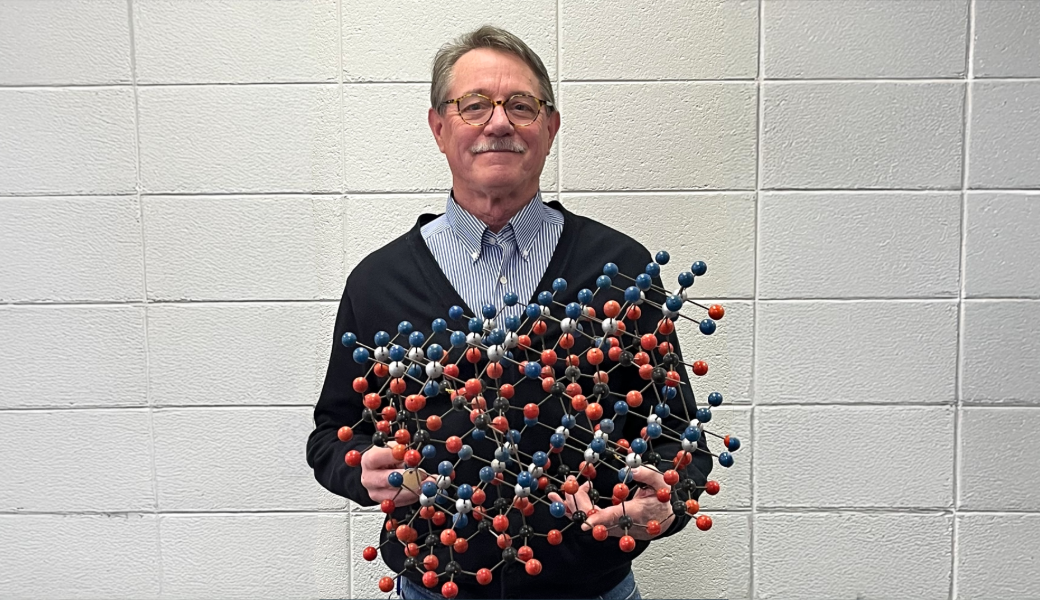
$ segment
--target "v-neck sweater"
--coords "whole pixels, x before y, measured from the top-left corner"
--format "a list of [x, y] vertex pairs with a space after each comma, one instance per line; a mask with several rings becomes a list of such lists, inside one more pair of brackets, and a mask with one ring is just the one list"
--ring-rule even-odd
[[[353, 390], [353, 379], [367, 375], [368, 366], [354, 362], [351, 350], [339, 342], [345, 332], [353, 332], [361, 344], [371, 346], [377, 331], [396, 332], [399, 323], [406, 320], [427, 335], [427, 344], [437, 343], [449, 350], [451, 330], [465, 329], [465, 322], [448, 320], [448, 309], [454, 305], [463, 307], [467, 316], [479, 315], [479, 307], [468, 307], [442, 272], [419, 230], [439, 215], [423, 214], [409, 231], [364, 258], [348, 276], [336, 320], [328, 370], [314, 413], [315, 428], [307, 442], [307, 459], [320, 485], [363, 506], [375, 506], [361, 482], [361, 468], [345, 465], [346, 452], [371, 447], [374, 423], [363, 420], [362, 396]], [[637, 540], [634, 552], [621, 552], [615, 536], [601, 543], [575, 526], [565, 530], [562, 544], [550, 547], [545, 537], [531, 537], [527, 542], [544, 566], [539, 576], [528, 576], [519, 562], [495, 570], [493, 583], [483, 587], [470, 575], [456, 575], [460, 598], [593, 598], [615, 587], [630, 572], [632, 562], [650, 543]], [[616, 263], [621, 274], [641, 274], [652, 259], [649, 252], [634, 239], [595, 221], [569, 212], [556, 201], [547, 204], [564, 215], [564, 227], [554, 253], [530, 303], [541, 290], [551, 290], [554, 279], [565, 278], [569, 287], [555, 298], [565, 304], [575, 299], [578, 289], [592, 289], [606, 262]], [[508, 363], [501, 382], [516, 384], [512, 407], [541, 402], [539, 420], [550, 426], [524, 427], [522, 410], [506, 411], [510, 428], [523, 432], [519, 449], [528, 454], [550, 450], [549, 438], [565, 413], [576, 413], [560, 399], [545, 401], [547, 394]], [[496, 565], [502, 552], [490, 531], [477, 533], [477, 520], [472, 517], [458, 535], [470, 538], [470, 550], [452, 557], [466, 572]], [[472, 430], [469, 411], [453, 410], [447, 393], [430, 399], [417, 416], [443, 415], [438, 440]], [[626, 415], [614, 415], [613, 401], [603, 401], [603, 418], [612, 418], [615, 424], [613, 440], [638, 438], [653, 404], [649, 399]], [[553, 466], [547, 473], [555, 476], [559, 457], [575, 471], [583, 453], [570, 447], [586, 448], [592, 435], [573, 427], [563, 454], [549, 454]], [[541, 503], [526, 521], [537, 534], [564, 528], [570, 521], [553, 517]], [[633, 367], [611, 373], [610, 390], [623, 394], [646, 386]], [[674, 415], [695, 414], [696, 408], [685, 367], [679, 370], [683, 392], [669, 403]], [[712, 467], [712, 457], [705, 452], [695, 452], [686, 473], [702, 488]], [[406, 559], [399, 541], [389, 540], [379, 553], [390, 569], [401, 572]], [[455, 482], [477, 484], [479, 469], [488, 463], [472, 459], [457, 462]], [[618, 479], [614, 470], [601, 465], [593, 484], [603, 498], [610, 498]], [[652, 333], [661, 317], [660, 311], [645, 303], [635, 330]], [[459, 459], [441, 444], [434, 444], [436, 455], [418, 466], [433, 474], [441, 461]], [[680, 448], [675, 442], [650, 444], [661, 457], [660, 469], [672, 468], [671, 459]], [[491, 459], [497, 446], [490, 435], [484, 440], [465, 439], [476, 455]], [[513, 485], [488, 485], [486, 507], [490, 508], [498, 497], [513, 499]], [[611, 298], [623, 304], [623, 293], [608, 288], [597, 292], [591, 305], [602, 315], [602, 305]], [[547, 320], [548, 330], [541, 336], [532, 335], [532, 347], [541, 348], [540, 340], [555, 341], [561, 333], [558, 321]], [[686, 515], [668, 521], [658, 539], [679, 532], [691, 518]], [[458, 364], [462, 381], [476, 376], [475, 366], [463, 359]], [[509, 511], [510, 531], [514, 536], [524, 523], [518, 510]], [[439, 317], [449, 321], [449, 332], [433, 334], [429, 324]], [[435, 551], [442, 567], [452, 559], [447, 548], [437, 542]], [[340, 442], [336, 431], [345, 424], [354, 427], [353, 439]], [[432, 524], [418, 518], [413, 522], [423, 542]], [[590, 344], [584, 336], [577, 336], [572, 352], [581, 353]], [[391, 517], [403, 519], [416, 505], [397, 507]], [[409, 569], [404, 575], [421, 586], [421, 570]], [[420, 393], [419, 383], [410, 382], [405, 394]], [[583, 393], [591, 395], [591, 381], [582, 377]], [[389, 532], [380, 527], [380, 542], [387, 542]], [[375, 531], [351, 533], [356, 540], [366, 533], [375, 538]], [[456, 348], [450, 351], [453, 363], [463, 349]], [[682, 355], [677, 340], [672, 335], [675, 353]], [[703, 433], [697, 445], [707, 450]], [[562, 311], [554, 306], [553, 315], [562, 318]], [[514, 539], [513, 548], [524, 544], [522, 539]], [[563, 368], [556, 368], [558, 378], [563, 378]]]

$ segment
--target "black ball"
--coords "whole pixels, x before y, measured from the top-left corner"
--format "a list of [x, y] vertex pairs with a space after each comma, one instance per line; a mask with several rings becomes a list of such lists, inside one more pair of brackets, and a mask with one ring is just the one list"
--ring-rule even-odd
[[510, 504], [510, 500], [505, 498], [497, 498], [494, 503], [493, 508], [498, 511], [502, 511], [507, 510]]
[[449, 561], [445, 566], [445, 574], [450, 575], [448, 576], [458, 574], [461, 570], [460, 565], [455, 561]]
[[503, 413], [508, 411], [510, 407], [510, 403], [508, 399], [501, 397], [495, 399], [493, 404], [493, 408]]
[[534, 532], [533, 528], [529, 525], [523, 525], [518, 532], [518, 536], [522, 538], [526, 538], [532, 536]]
[[675, 366], [679, 364], [679, 359], [677, 355], [673, 352], [669, 352], [663, 357], [662, 362], [665, 365], [671, 367]]
[[488, 531], [490, 527], [490, 523], [488, 519], [484, 519], [479, 522], [476, 529], [480, 532]]
[[651, 378], [653, 382], [659, 385], [665, 383], [667, 377], [667, 373], [665, 369], [661, 367], [656, 367], [652, 369]]
[[682, 516], [686, 512], [685, 508], [685, 504], [680, 500], [676, 500], [676, 501], [672, 503], [673, 514], [677, 516]]
[[588, 491], [589, 498], [594, 504], [598, 502], [600, 498], [600, 494], [599, 491], [593, 488]]
[[416, 432], [414, 436], [414, 440], [420, 445], [424, 445], [428, 443], [431, 437], [430, 433], [427, 430], [423, 429]]
[[565, 369], [565, 377], [571, 381], [576, 381], [581, 377], [581, 372], [579, 368], [574, 366], [570, 366]]
[[566, 390], [566, 386], [560, 381], [557, 381], [552, 384], [550, 392], [553, 396], [557, 398], [561, 398], [564, 394]]
[[385, 447], [386, 443], [386, 434], [381, 431], [376, 431], [372, 436], [372, 443], [377, 447]]
[[438, 543], [439, 539], [438, 534], [431, 533], [426, 536], [425, 541], [425, 546], [432, 547]]
[[412, 557], [408, 557], [404, 562], [404, 567], [409, 570], [416, 568], [417, 564], [416, 559]]
[[468, 410], [468, 400], [462, 395], [457, 395], [453, 401], [452, 400], [452, 405], [454, 409], [462, 411], [463, 410]]
[[623, 366], [630, 367], [635, 356], [630, 352], [626, 350], [620, 354], [618, 362]]
[[475, 418], [473, 423], [475, 428], [481, 430], [487, 430], [488, 424], [486, 416], [482, 414]]
[[618, 524], [621, 528], [626, 529], [631, 527], [633, 523], [633, 519], [626, 514], [621, 516], [618, 521]]
[[545, 489], [545, 494], [559, 493], [559, 488], [557, 485], [553, 484], [548, 484]]
[[511, 546], [502, 551], [502, 558], [507, 564], [512, 562], [516, 560], [517, 556], [517, 550]]
[[584, 524], [587, 518], [586, 512], [578, 510], [572, 513], [572, 522], [579, 524]]
[[561, 478], [566, 478], [570, 473], [570, 466], [561, 463], [557, 469], [557, 475]]
[[608, 396], [610, 392], [609, 384], [605, 383], [596, 383], [593, 387], [593, 394], [603, 398]]
[[373, 410], [366, 407], [363, 411], [363, 420], [369, 422], [373, 422], [375, 419], [375, 414]]

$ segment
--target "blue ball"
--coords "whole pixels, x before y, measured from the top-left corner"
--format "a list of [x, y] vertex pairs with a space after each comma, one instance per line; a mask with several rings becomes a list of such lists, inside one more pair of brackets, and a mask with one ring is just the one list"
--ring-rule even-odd
[[532, 463], [539, 467], [544, 467], [548, 460], [548, 456], [545, 452], [541, 451], [536, 451], [532, 457]]
[[427, 459], [431, 459], [435, 457], [436, 453], [436, 448], [431, 444], [427, 444], [423, 446], [421, 452], [422, 456]]
[[505, 323], [505, 327], [510, 331], [514, 332], [518, 330], [521, 324], [521, 320], [519, 316], [514, 315], [506, 316]]
[[683, 437], [690, 442], [694, 442], [698, 441], [701, 436], [701, 432], [697, 427], [691, 426], [687, 426], [683, 434]]
[[388, 333], [384, 331], [380, 331], [375, 334], [374, 338], [374, 342], [375, 346], [384, 346], [389, 343], [390, 337]]
[[634, 453], [641, 454], [646, 452], [647, 446], [646, 441], [641, 438], [635, 438], [630, 442], [630, 446]]
[[739, 439], [733, 436], [728, 436], [728, 440], [727, 447], [731, 452], [736, 451], [740, 448], [740, 443]]
[[655, 257], [655, 261], [660, 265], [665, 265], [669, 262], [670, 258], [670, 254], [666, 251], [662, 250], [657, 253]]
[[485, 339], [485, 343], [490, 346], [493, 345], [502, 344], [505, 340], [506, 335], [505, 331], [499, 328], [494, 328], [488, 335]]
[[539, 422], [537, 418], [529, 418], [525, 417], [524, 422], [525, 426], [532, 427], [533, 427], [537, 426], [538, 422]]
[[551, 292], [547, 291], [543, 291], [538, 294], [538, 304], [542, 306], [550, 306], [553, 300], [553, 296]]
[[473, 450], [471, 446], [467, 445], [463, 445], [459, 450], [458, 455], [461, 460], [469, 460], [473, 455]]
[[530, 488], [533, 483], [533, 478], [530, 472], [526, 471], [521, 471], [517, 476], [517, 482], [521, 487]]
[[369, 358], [369, 351], [365, 348], [359, 347], [354, 350], [352, 355], [355, 362], [359, 364], [363, 364], [367, 362]]
[[495, 477], [495, 473], [493, 469], [489, 466], [485, 466], [480, 469], [479, 473], [479, 477], [481, 481], [487, 483], [492, 481]]
[[479, 441], [486, 439], [486, 432], [483, 430], [476, 429], [471, 433], [472, 439]]
[[438, 318], [433, 321], [431, 326], [433, 331], [436, 333], [441, 333], [447, 330], [447, 323], [443, 318]]
[[699, 327], [700, 331], [705, 335], [709, 335], [713, 334], [716, 330], [716, 323], [709, 318], [706, 318], [700, 322]]
[[443, 347], [438, 344], [432, 344], [427, 348], [426, 355], [430, 360], [439, 361], [443, 357], [444, 353]]
[[400, 488], [403, 484], [403, 475], [399, 472], [395, 471], [390, 473], [388, 477], [388, 483], [393, 487]]
[[599, 421], [600, 430], [607, 434], [613, 432], [614, 428], [614, 421], [608, 418], [604, 418]]
[[473, 494], [473, 489], [471, 485], [467, 483], [462, 483], [464, 484], [459, 485], [457, 492], [457, 497], [464, 500], [471, 499]]
[[541, 366], [539, 363], [533, 362], [528, 362], [525, 366], [525, 374], [528, 378], [535, 379], [539, 378], [541, 371]]
[[516, 305], [519, 301], [519, 297], [516, 293], [512, 292], [507, 292], [503, 297], [503, 301], [506, 306], [512, 306]]
[[530, 303], [525, 310], [525, 313], [528, 318], [534, 319], [539, 317], [541, 313], [540, 305], [534, 303]]
[[423, 372], [422, 368], [418, 363], [413, 363], [408, 367], [407, 372], [408, 376], [414, 379], [418, 379], [422, 376]]
[[438, 494], [435, 499], [436, 504], [446, 507], [452, 506], [453, 504], [452, 500], [444, 494]]
[[624, 415], [628, 413], [629, 407], [627, 403], [623, 399], [615, 402], [614, 406], [614, 410], [616, 415]]
[[600, 453], [604, 452], [606, 445], [602, 438], [598, 438], [591, 441], [589, 447], [596, 453]]
[[436, 396], [440, 393], [440, 388], [437, 382], [430, 380], [424, 387], [423, 394], [428, 398], [432, 398]]
[[422, 484], [421, 489], [423, 495], [427, 497], [432, 497], [436, 495], [438, 490], [436, 484], [432, 481], [427, 481]]
[[550, 445], [554, 448], [563, 448], [565, 444], [566, 439], [564, 435], [560, 433], [554, 433], [550, 438]]
[[645, 269], [645, 274], [649, 275], [651, 278], [660, 277], [660, 266], [656, 263], [649, 263]]
[[682, 272], [678, 277], [678, 283], [684, 288], [692, 286], [694, 282], [694, 277], [693, 273], [686, 271], [688, 272]]
[[646, 290], [650, 288], [652, 284], [652, 278], [644, 272], [636, 277], [635, 282], [637, 287], [641, 290]]
[[560, 422], [562, 426], [568, 429], [573, 428], [576, 422], [576, 418], [572, 415], [564, 414], [561, 418]]
[[723, 397], [721, 393], [717, 392], [711, 392], [708, 396], [708, 402], [711, 406], [716, 407], [721, 405], [723, 401]]
[[453, 464], [449, 461], [442, 461], [438, 466], [438, 473], [443, 476], [450, 476], [453, 470]]
[[707, 265], [702, 261], [696, 261], [691, 265], [691, 269], [692, 273], [696, 276], [704, 276], [707, 270]]
[[581, 306], [576, 302], [570, 302], [565, 308], [565, 312], [566, 316], [572, 319], [578, 319], [581, 315]]
[[681, 297], [673, 294], [668, 296], [666, 300], [665, 304], [669, 311], [676, 312], [680, 311], [683, 306], [683, 301]]
[[515, 444], [519, 444], [521, 437], [521, 433], [517, 430], [513, 429], [508, 432], [507, 436], [507, 440]]
[[640, 289], [635, 286], [629, 286], [625, 291], [624, 298], [626, 302], [633, 303], [637, 302], [641, 299], [640, 293]]
[[460, 529], [466, 527], [468, 524], [468, 515], [461, 513], [456, 513], [453, 517], [453, 529]]
[[464, 312], [463, 308], [457, 305], [453, 305], [449, 310], [449, 317], [453, 320], [458, 320], [463, 316]]
[[494, 318], [497, 313], [496, 307], [491, 304], [485, 304], [482, 306], [481, 313], [485, 319], [490, 319]]
[[357, 344], [357, 337], [354, 333], [350, 332], [345, 332], [341, 338], [341, 342], [344, 347], [350, 348]]
[[425, 337], [423, 333], [419, 331], [414, 331], [408, 336], [409, 345], [412, 347], [417, 347], [422, 346], [425, 340]]
[[483, 320], [479, 318], [474, 317], [469, 319], [467, 327], [470, 333], [483, 333]]
[[670, 400], [675, 398], [677, 394], [676, 388], [665, 385], [662, 386], [660, 391], [665, 400]]
[[555, 292], [564, 292], [567, 288], [567, 281], [562, 278], [557, 278], [552, 282], [552, 287]]
[[552, 502], [550, 506], [550, 513], [553, 517], [558, 518], [563, 518], [566, 513], [566, 509], [565, 505], [561, 502], [557, 501], [558, 502]]
[[450, 337], [450, 344], [454, 347], [462, 346], [466, 344], [466, 334], [461, 331], [454, 331]]
[[609, 289], [612, 284], [612, 280], [609, 276], [605, 275], [601, 275], [596, 279], [596, 284], [597, 288], [602, 289]]
[[646, 428], [647, 430], [647, 436], [651, 439], [656, 439], [661, 436], [663, 432], [660, 424], [655, 422], [653, 423], [648, 423]]
[[707, 423], [711, 421], [712, 415], [710, 409], [706, 408], [699, 408], [696, 413], [696, 419], [702, 423]]
[[586, 288], [584, 288], [578, 292], [577, 298], [580, 303], [585, 304], [589, 304], [593, 299], [594, 295], [592, 291]]
[[654, 410], [655, 414], [663, 420], [669, 417], [671, 412], [670, 408], [667, 404], [661, 403], [656, 406]]
[[603, 268], [603, 274], [611, 278], [616, 277], [619, 271], [617, 265], [613, 263], [606, 263]]
[[631, 472], [631, 469], [627, 468], [623, 468], [618, 471], [618, 478], [621, 483], [631, 483], [634, 479]]
[[720, 465], [727, 468], [732, 466], [734, 462], [732, 455], [728, 452], [721, 452], [718, 457], [718, 461]]
[[404, 359], [406, 355], [406, 350], [402, 346], [395, 344], [389, 348], [389, 356], [390, 360], [395, 361], [400, 361]]
[[398, 326], [398, 330], [399, 334], [404, 335], [409, 335], [413, 330], [412, 324], [408, 321], [401, 321]]
[[505, 462], [509, 460], [510, 456], [509, 452], [503, 448], [499, 447], [494, 451], [494, 456], [497, 460]]

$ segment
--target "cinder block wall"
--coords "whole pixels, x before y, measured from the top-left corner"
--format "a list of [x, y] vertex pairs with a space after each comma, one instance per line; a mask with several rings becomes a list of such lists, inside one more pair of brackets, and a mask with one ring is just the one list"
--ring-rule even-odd
[[717, 525], [707, 534], [692, 529], [652, 547], [636, 566], [646, 596], [757, 598], [1038, 598], [1040, 400], [1040, 3], [1032, 0], [592, 1], [165, 0], [0, 0], [0, 598], [372, 597], [381, 569], [360, 560], [358, 550], [372, 541], [381, 516], [353, 508], [316, 485], [303, 457], [313, 406], [323, 379], [337, 303], [345, 277], [361, 256], [404, 231], [420, 212], [440, 210], [451, 179], [426, 127], [429, 63], [441, 42], [487, 21], [513, 29], [541, 53], [556, 84], [564, 124], [543, 178], [545, 194], [672, 253], [680, 264], [705, 259], [710, 269], [695, 291], [729, 308], [716, 337], [687, 339], [688, 358], [707, 358], [713, 370], [698, 390], [720, 389], [731, 402], [712, 423], [746, 440], [735, 467], [720, 475], [724, 493], [704, 503]]

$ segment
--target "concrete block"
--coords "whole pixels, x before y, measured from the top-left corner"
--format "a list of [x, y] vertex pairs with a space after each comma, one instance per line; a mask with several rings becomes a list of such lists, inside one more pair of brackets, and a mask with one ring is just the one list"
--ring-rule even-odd
[[841, 403], [886, 402], [949, 403], [954, 401], [957, 352], [957, 303], [949, 302], [760, 302], [757, 309], [755, 396], [758, 403]]
[[900, 194], [767, 193], [762, 195], [760, 215], [761, 258], [759, 264], [759, 298], [920, 297], [957, 297], [959, 288], [961, 201], [958, 193]]
[[1034, 2], [1010, 2], [1002, 0], [975, 0], [974, 77], [1040, 77], [1040, 61], [1038, 57], [1040, 50], [1040, 5]]
[[0, 327], [5, 341], [0, 347], [0, 408], [111, 406], [147, 406], [146, 379], [145, 318], [143, 308], [128, 306], [8, 306], [0, 308]]
[[1040, 161], [1036, 160], [1040, 153], [1040, 81], [1014, 81], [1010, 82], [977, 82], [972, 85], [973, 100], [970, 129], [969, 162], [969, 186], [973, 188], [1029, 188], [1040, 187]]
[[1040, 425], [1040, 411], [1030, 408], [1012, 408], [971, 407], [962, 409], [958, 507], [962, 509], [992, 511], [1006, 510], [1031, 511], [1035, 508], [1036, 490], [1040, 488], [1040, 474], [1034, 466], [1034, 458], [1040, 450], [1040, 444], [1035, 433]]
[[640, 5], [614, 0], [591, 3], [572, 0], [560, 2], [563, 75], [566, 80], [669, 79], [753, 79], [757, 72], [758, 34], [758, 3], [749, 0], [733, 1], [687, 2], [681, 0], [662, 0]]
[[0, 463], [14, 467], [7, 470], [0, 492], [0, 510], [14, 512], [100, 511], [105, 512], [155, 510], [148, 411], [143, 409], [131, 410], [21, 411], [5, 412], [0, 423]]
[[975, 403], [1040, 405], [1040, 303], [1028, 301], [966, 301], [964, 313], [962, 392], [964, 401]]
[[141, 183], [144, 191], [154, 193], [182, 193], [233, 192], [247, 193], [284, 192], [328, 193], [341, 191], [343, 149], [341, 101], [338, 85], [183, 86], [139, 88]]
[[336, 0], [301, 0], [290, 2], [274, 0], [251, 0], [247, 2], [172, 2], [168, 0], [135, 0], [133, 9], [136, 64], [138, 83], [231, 83], [338, 82], [339, 47], [338, 8]]
[[0, 204], [0, 255], [5, 257], [0, 266], [0, 301], [19, 302], [131, 301], [143, 299], [143, 253], [138, 201], [135, 197], [64, 198], [9, 198]]
[[0, 89], [0, 114], [4, 115], [0, 130], [0, 194], [100, 194], [133, 193], [136, 187], [137, 167], [134, 131], [134, 99], [131, 87], [56, 88]]
[[270, 304], [248, 303], [223, 303], [212, 305], [153, 305], [148, 308], [149, 332], [149, 395], [154, 405], [229, 404], [276, 405], [295, 404], [313, 406], [319, 396], [328, 365], [337, 305], [330, 303], [304, 303]]
[[342, 258], [342, 204], [339, 197], [288, 196], [284, 197], [148, 197], [143, 200], [149, 298], [153, 300], [229, 300], [338, 299], [342, 293], [344, 278]]
[[644, 83], [565, 83], [562, 88], [563, 101], [561, 134], [563, 167], [562, 182], [565, 190], [588, 191], [595, 190], [754, 189], [756, 162], [756, 89], [754, 83], [702, 83], [680, 82]]
[[[952, 506], [954, 439], [954, 416], [952, 407], [763, 407], [755, 410], [754, 461], [755, 500], [757, 508], [803, 507], [810, 508], [924, 508], [947, 509]], [[886, 445], [883, 440], [899, 440], [898, 446]], [[768, 555], [756, 547], [758, 555]]]
[[[348, 273], [369, 254], [404, 234], [413, 227], [421, 214], [444, 214], [448, 197], [447, 193], [410, 196], [355, 195], [346, 196], [344, 212], [344, 262]], [[551, 199], [543, 195], [543, 202]]]
[[956, 586], [958, 599], [993, 597], [1023, 600], [1040, 597], [1040, 581], [1036, 576], [1035, 561], [1040, 552], [1040, 514], [1009, 514], [999, 515], [959, 514], [958, 519], [958, 565]]
[[26, 2], [22, 0], [1, 0], [0, 5], [0, 85], [123, 84], [131, 83], [130, 39], [127, 2], [121, 0], [79, 0], [63, 2]]
[[955, 82], [924, 83], [824, 82], [820, 83], [775, 83], [763, 85], [762, 187], [774, 189], [921, 188], [960, 188], [961, 178], [964, 84]]
[[1015, 194], [971, 193], [967, 196], [965, 287], [967, 297], [1008, 297], [1019, 296], [1040, 297], [1040, 265], [1031, 258], [1040, 254], [1040, 236], [1035, 235], [1040, 229], [1040, 193], [1024, 195]]
[[160, 511], [276, 510], [344, 509], [345, 500], [326, 491], [315, 481], [313, 471], [306, 463], [305, 450], [307, 437], [314, 428], [312, 407], [295, 408], [201, 409], [157, 409], [154, 414], [156, 455], [155, 466]]

